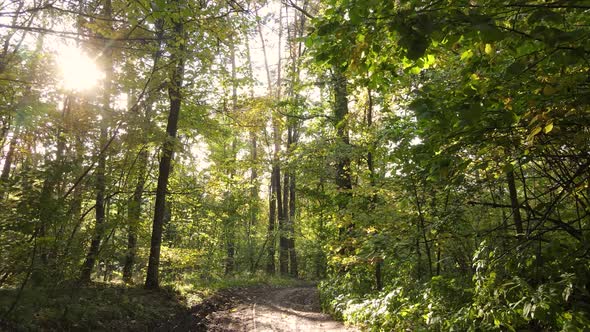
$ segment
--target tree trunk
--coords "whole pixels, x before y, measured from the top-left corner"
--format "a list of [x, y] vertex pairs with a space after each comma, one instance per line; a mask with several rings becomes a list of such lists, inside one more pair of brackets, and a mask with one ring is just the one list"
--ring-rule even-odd
[[156, 197], [149, 259], [145, 287], [149, 289], [159, 289], [159, 273], [160, 253], [166, 203], [166, 195], [177, 131], [177, 127], [182, 99], [182, 89], [184, 69], [184, 51], [185, 47], [184, 34], [184, 29], [182, 21], [178, 21], [174, 23], [174, 34], [171, 43], [171, 49], [178, 45], [178, 49], [171, 50], [171, 62], [173, 66], [173, 70], [171, 76], [171, 83], [168, 89], [170, 104], [170, 110], [166, 129], [167, 137], [162, 148], [162, 153], [159, 165], [159, 172], [156, 193]]
[[[106, 188], [105, 173], [105, 166], [106, 160], [104, 152], [99, 158], [96, 170], [96, 192], [95, 217], [96, 217], [94, 233], [86, 258], [81, 270], [80, 283], [86, 283], [90, 282], [91, 275], [100, 249], [100, 245], [104, 231], [105, 215], [105, 192]], [[101, 133], [99, 141], [99, 146], [104, 146], [106, 143], [106, 128], [101, 128]]]
[[[250, 272], [255, 273], [254, 247], [253, 238], [255, 229], [254, 227], [257, 222], [258, 214], [259, 192], [258, 173], [257, 138], [256, 127], [253, 125], [249, 131], [251, 172], [250, 175], [250, 191], [249, 214], [249, 220], [247, 226], [248, 263]], [[253, 78], [253, 71], [251, 55], [248, 37], [248, 33], [245, 33], [247, 58], [249, 67], [249, 75]], [[254, 101], [254, 86], [251, 82], [250, 89], [250, 98]]]
[[[348, 102], [347, 81], [345, 76], [340, 67], [335, 65], [333, 75], [334, 105], [334, 124], [336, 128], [337, 142], [342, 148], [350, 145], [347, 121], [348, 113]], [[338, 191], [336, 198], [339, 213], [345, 213], [344, 211], [347, 207], [351, 194], [352, 184], [350, 170], [350, 158], [347, 151], [342, 154], [336, 156], [337, 163], [336, 168], [336, 184]], [[343, 218], [347, 224], [339, 226], [339, 236], [341, 241], [345, 241], [355, 227], [352, 221]], [[349, 245], [345, 243], [341, 252], [345, 255], [349, 254], [352, 250]]]
[[[235, 222], [236, 219], [234, 215], [236, 213], [233, 207], [235, 206], [235, 202], [233, 194], [234, 187], [233, 182], [235, 175], [235, 171], [237, 156], [237, 139], [234, 133], [231, 146], [231, 159], [233, 163], [229, 169], [229, 176], [230, 180], [229, 185], [229, 191], [226, 196], [229, 202], [225, 203], [232, 209], [228, 215], [226, 222], [226, 253], [225, 276], [233, 273], [235, 266], [235, 251], [236, 247], [235, 230], [236, 227]], [[229, 43], [230, 47], [231, 72], [232, 90], [232, 107], [231, 112], [237, 117], [237, 81], [235, 47], [234, 40], [230, 37]]]
[[[267, 271], [270, 275], [275, 273], [275, 250], [276, 244], [275, 225], [278, 219], [278, 228], [281, 229], [284, 218], [282, 202], [281, 189], [279, 156], [280, 150], [280, 137], [278, 120], [274, 114], [272, 117], [273, 127], [274, 151], [272, 166], [271, 181], [269, 203], [269, 215], [268, 236], [267, 241], [268, 245], [267, 250]], [[266, 50], [264, 36], [263, 36], [260, 21], [257, 25], [259, 35], [261, 40], [268, 86], [268, 96], [272, 97], [273, 93], [270, 72]], [[281, 99], [281, 51], [279, 46], [279, 58], [277, 67], [276, 98], [277, 101]], [[281, 45], [282, 35], [282, 23], [279, 28], [279, 39], [278, 44]], [[282, 6], [279, 18], [279, 21], [282, 21]]]
[[[371, 189], [369, 200], [369, 211], [373, 211], [375, 207], [376, 200], [376, 196], [374, 192], [376, 181], [376, 176], [374, 166], [373, 153], [374, 145], [372, 141], [369, 144], [367, 155], [367, 167], [369, 171], [369, 177]], [[375, 288], [379, 291], [383, 288], [382, 275], [383, 260], [381, 256], [378, 256], [375, 263]], [[370, 88], [367, 91], [367, 108], [366, 121], [368, 130], [372, 130], [373, 120], [373, 105], [372, 92]], [[376, 254], [380, 254], [381, 248], [377, 248]]]
[[237, 155], [236, 154], [237, 139], [234, 136], [231, 146], [231, 157], [234, 164], [229, 168], [230, 188], [225, 194], [226, 205], [229, 207], [228, 215], [225, 220], [226, 255], [225, 264], [225, 275], [229, 275], [235, 271], [235, 251], [236, 247], [235, 242], [235, 222], [236, 218], [235, 213], [235, 200], [233, 194], [233, 180], [235, 176], [235, 163]]
[[441, 249], [439, 245], [437, 248], [437, 251], [436, 272], [436, 276], [439, 276], [441, 272], [441, 266], [440, 262], [441, 258]]
[[273, 166], [271, 177], [271, 184], [269, 188], [269, 218], [267, 240], [267, 261], [266, 270], [268, 274], [275, 274], [275, 236], [276, 208], [276, 196], [275, 175], [274, 176], [275, 171]]
[[[296, 206], [295, 191], [295, 176], [292, 169], [288, 169], [285, 173], [284, 178], [284, 208], [286, 220], [285, 219], [284, 240], [284, 249], [286, 258], [284, 264], [289, 268], [288, 271], [289, 275], [296, 277], [298, 275], [297, 266], [297, 261], [295, 249], [294, 226]], [[296, 134], [295, 129], [293, 124], [290, 124], [288, 128], [287, 150], [288, 154], [292, 151], [292, 147]]]
[[289, 275], [289, 241], [288, 237], [289, 227], [289, 213], [288, 215], [289, 207], [289, 176], [287, 171], [283, 171], [283, 191], [282, 204], [283, 218], [279, 220], [280, 233], [279, 244], [279, 253], [280, 271], [281, 275]]
[[128, 202], [128, 221], [127, 250], [123, 270], [123, 279], [125, 283], [131, 283], [133, 279], [133, 271], [136, 257], [137, 245], [137, 231], [138, 231], [141, 218], [141, 209], [146, 173], [148, 158], [148, 152], [146, 147], [142, 147], [138, 159], [138, 175], [132, 199]]
[[518, 237], [524, 236], [524, 233], [520, 211], [520, 204], [518, 200], [518, 197], [515, 182], [514, 174], [513, 169], [507, 172], [506, 176], [508, 184], [513, 218], [515, 224], [517, 236]]
[[[16, 43], [17, 47], [12, 51], [12, 54], [9, 54], [9, 49], [11, 44], [11, 40], [15, 35], [18, 29], [14, 29], [8, 33], [4, 40], [2, 51], [0, 55], [0, 73], [4, 73], [10, 62], [13, 58], [11, 55], [17, 54], [18, 48], [22, 43]], [[11, 26], [17, 26], [18, 19], [20, 15], [26, 2], [24, 1], [20, 1], [13, 17], [11, 22]], [[26, 35], [24, 35], [20, 38], [25, 38]], [[32, 18], [29, 22], [33, 22]], [[38, 52], [34, 54], [39, 54]]]
[[[59, 209], [58, 202], [55, 198], [57, 191], [57, 196], [61, 196], [60, 181], [63, 177], [61, 173], [64, 168], [64, 152], [66, 144], [64, 134], [67, 130], [65, 124], [69, 116], [71, 104], [71, 97], [66, 95], [62, 112], [62, 124], [57, 130], [56, 155], [54, 163], [46, 159], [47, 170], [47, 175], [44, 181], [39, 200], [39, 223], [37, 227], [37, 231], [40, 238], [47, 237], [48, 231], [57, 223]], [[37, 251], [40, 257], [40, 263], [46, 268], [49, 264], [49, 259], [51, 255], [49, 246], [45, 241], [37, 244]], [[44, 276], [39, 277], [38, 271], [34, 271], [32, 277], [34, 282], [44, 278]]]
[[18, 132], [14, 132], [9, 144], [8, 150], [4, 159], [4, 163], [0, 177], [0, 200], [2, 200], [5, 192], [8, 185], [12, 163], [14, 156]]
[[[141, 208], [145, 183], [147, 179], [148, 161], [147, 139], [144, 133], [140, 131], [137, 134], [140, 138], [142, 146], [138, 158], [138, 175], [133, 197], [128, 204], [128, 221], [127, 250], [123, 270], [123, 279], [125, 283], [133, 283], [133, 272], [136, 258], [137, 246], [137, 234], [141, 217]], [[156, 69], [161, 56], [163, 33], [163, 25], [164, 23], [162, 19], [157, 19], [155, 23], [157, 38], [158, 36], [158, 45], [156, 51], [152, 54], [153, 62], [153, 68]], [[147, 100], [145, 107], [145, 113], [143, 116], [144, 131], [150, 126], [150, 114], [152, 110], [152, 99], [150, 95]], [[137, 116], [141, 117], [139, 106], [136, 104], [138, 108], [134, 110]]]
[[289, 184], [289, 223], [289, 240], [288, 245], [290, 264], [290, 275], [293, 277], [298, 277], [298, 267], [297, 256], [295, 248], [295, 239], [294, 226], [296, 218], [296, 195], [295, 191], [296, 187], [295, 179], [296, 179], [294, 174], [291, 174]]
[[[104, 231], [105, 217], [105, 199], [106, 181], [105, 177], [106, 163], [106, 153], [101, 153], [101, 148], [107, 144], [108, 119], [110, 116], [110, 109], [113, 68], [113, 54], [111, 45], [105, 41], [103, 48], [103, 57], [105, 77], [103, 101], [103, 111], [101, 123], [99, 143], [98, 146], [99, 155], [97, 165], [95, 172], [96, 182], [95, 230], [87, 256], [81, 270], [80, 283], [87, 283], [90, 281], [92, 272], [100, 249], [100, 245]], [[105, 0], [103, 11], [103, 15], [106, 19], [110, 19], [112, 15], [112, 11], [111, 0]], [[112, 27], [109, 27], [109, 31], [112, 31]]]
[[250, 139], [250, 157], [252, 165], [251, 167], [250, 186], [250, 192], [249, 221], [247, 229], [248, 250], [249, 264], [250, 272], [254, 273], [254, 249], [252, 241], [255, 223], [257, 223], [258, 211], [258, 199], [259, 201], [258, 192], [259, 188], [258, 184], [257, 163], [257, 137], [254, 131], [249, 131]]
[[[319, 253], [316, 257], [316, 278], [319, 279], [325, 278], [327, 273], [327, 259], [326, 255], [322, 249], [322, 246], [326, 244], [327, 233], [325, 223], [324, 208], [324, 204], [322, 204], [322, 198], [318, 199], [319, 208], [318, 243], [318, 253]], [[325, 191], [324, 184], [325, 180], [323, 176], [320, 176], [319, 182], [317, 188], [319, 193], [324, 193]]]
[[[280, 156], [281, 134], [279, 126], [279, 114], [273, 114], [274, 148], [274, 154], [273, 158], [275, 182], [277, 205], [277, 211], [279, 234], [279, 269], [281, 275], [286, 275], [288, 272], [288, 253], [286, 249], [285, 226], [286, 219], [285, 214], [285, 208], [283, 204], [283, 193], [281, 189], [281, 173]], [[281, 49], [282, 45], [283, 25], [283, 5], [280, 8], [279, 20], [278, 55], [277, 72], [276, 95], [276, 101], [280, 102], [282, 98], [282, 71], [282, 54]]]
[[[421, 236], [424, 243], [425, 252], [427, 257], [428, 269], [429, 277], [433, 276], [432, 264], [433, 265], [432, 259], [431, 250], [427, 236], [426, 227], [426, 222], [423, 211], [418, 194], [417, 188], [417, 184], [415, 184], [413, 190], [414, 188], [414, 195], [416, 203], [416, 207], [418, 211], [418, 221], [417, 225], [419, 236]], [[416, 242], [419, 249], [419, 237]]]
[[[334, 109], [335, 115], [334, 120], [337, 131], [338, 143], [346, 146], [350, 145], [347, 121], [348, 113], [348, 100], [347, 83], [346, 78], [339, 68], [335, 68], [333, 77], [334, 99]], [[346, 155], [337, 156], [338, 163], [337, 164], [336, 184], [338, 188], [345, 193], [344, 197], [348, 198], [349, 194], [348, 191], [352, 189], [352, 185], [350, 171], [350, 156]], [[344, 208], [346, 205], [346, 200], [339, 200], [339, 208]]]
[[[289, 259], [289, 272], [292, 277], [298, 277], [298, 263], [295, 245], [296, 202], [296, 184], [295, 165], [292, 164], [285, 179], [285, 186], [288, 187], [288, 195], [285, 195], [285, 201], [289, 200], [285, 210], [288, 211], [287, 236], [287, 247]], [[303, 44], [302, 40], [304, 35], [306, 18], [303, 14], [299, 15], [295, 14], [293, 22], [293, 34], [289, 34], [288, 40], [291, 44], [290, 50], [291, 62], [291, 75], [289, 95], [291, 99], [297, 102], [298, 96], [296, 89], [300, 82], [300, 62]], [[293, 145], [297, 143], [298, 139], [298, 135], [297, 130], [299, 121], [295, 118], [287, 118], [288, 129], [287, 152], [290, 156], [293, 150]], [[307, 1], [304, 1], [303, 8], [307, 8]]]

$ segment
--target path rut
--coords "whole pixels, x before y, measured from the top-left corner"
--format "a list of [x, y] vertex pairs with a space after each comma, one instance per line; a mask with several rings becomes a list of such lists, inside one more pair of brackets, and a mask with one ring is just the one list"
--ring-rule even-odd
[[341, 323], [333, 320], [329, 315], [321, 313], [318, 293], [316, 287], [303, 287], [277, 288], [264, 287], [244, 289], [233, 294], [237, 300], [231, 308], [214, 312], [207, 316], [207, 331], [247, 331], [262, 332], [271, 331], [275, 332], [298, 331], [304, 332], [317, 331], [327, 331], [331, 332], [342, 331], [357, 331], [355, 329], [345, 326]]

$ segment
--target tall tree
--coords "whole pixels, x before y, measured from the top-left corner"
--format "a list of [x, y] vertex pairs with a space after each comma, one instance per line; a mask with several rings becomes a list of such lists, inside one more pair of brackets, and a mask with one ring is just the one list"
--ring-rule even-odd
[[[258, 175], [259, 166], [258, 147], [258, 139], [259, 121], [253, 121], [248, 131], [250, 148], [249, 155], [251, 165], [250, 168], [250, 190], [249, 213], [249, 218], [247, 228], [248, 262], [249, 268], [251, 273], [255, 272], [254, 244], [253, 239], [255, 236], [255, 227], [258, 222], [258, 217], [260, 208], [259, 203], [259, 195], [260, 185]], [[246, 53], [248, 65], [248, 74], [252, 79], [254, 76], [254, 72], [252, 62], [252, 57], [250, 49], [248, 34], [245, 34], [246, 48]], [[254, 86], [254, 80], [250, 84], [250, 98], [252, 103], [254, 104], [255, 97]]]
[[[95, 172], [96, 192], [95, 219], [96, 217], [94, 232], [87, 255], [81, 269], [80, 282], [87, 283], [90, 281], [92, 272], [99, 253], [101, 241], [102, 241], [106, 219], [106, 208], [105, 204], [106, 186], [106, 153], [102, 148], [107, 145], [108, 126], [111, 116], [112, 83], [113, 77], [113, 51], [109, 42], [105, 40], [102, 50], [102, 56], [103, 68], [105, 76], [104, 81], [104, 87], [102, 102], [102, 109], [100, 129], [100, 136], [98, 142], [98, 162]], [[112, 18], [112, 5], [111, 0], [104, 0], [102, 15], [105, 22], [109, 22], [105, 28], [106, 35], [110, 36], [113, 30], [110, 21]]]
[[[269, 206], [268, 223], [266, 245], [267, 257], [266, 272], [273, 275], [276, 271], [275, 262], [276, 232], [277, 210], [280, 206], [277, 201], [279, 196], [281, 195], [280, 188], [280, 168], [277, 175], [276, 160], [278, 157], [278, 151], [279, 147], [275, 119], [274, 115], [271, 121], [273, 121], [272, 125], [274, 142], [274, 150], [269, 191]], [[260, 38], [264, 61], [264, 67], [266, 75], [267, 85], [267, 96], [272, 97], [273, 95], [272, 82], [268, 60], [266, 44], [260, 20], [257, 20], [257, 31]], [[280, 87], [277, 83], [277, 97], [280, 93]], [[279, 183], [277, 183], [277, 178], [279, 179]]]
[[[171, 10], [177, 13], [176, 17], [169, 18], [173, 33], [171, 38], [166, 45], [170, 54], [170, 81], [168, 86], [169, 104], [169, 111], [166, 129], [166, 138], [162, 146], [159, 168], [155, 202], [149, 260], [145, 285], [147, 289], [155, 289], [159, 288], [159, 275], [160, 255], [162, 239], [162, 233], [166, 208], [166, 197], [172, 159], [175, 148], [177, 144], [176, 139], [178, 122], [182, 101], [182, 90], [184, 75], [186, 43], [186, 36], [183, 18], [181, 8], [184, 1], [176, 0], [171, 3]], [[158, 10], [164, 10], [163, 7]]]

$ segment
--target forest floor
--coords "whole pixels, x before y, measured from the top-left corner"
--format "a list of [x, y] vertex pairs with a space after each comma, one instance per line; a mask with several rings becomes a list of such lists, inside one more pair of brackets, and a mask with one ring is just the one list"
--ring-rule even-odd
[[257, 286], [259, 287], [236, 288], [221, 292], [199, 304], [193, 307], [190, 315], [178, 320], [176, 326], [167, 326], [174, 331], [254, 331], [258, 332], [267, 331], [356, 331], [355, 329], [345, 326], [341, 323], [333, 320], [329, 315], [321, 313], [318, 293], [315, 286], [283, 287]]
[[[222, 331], [356, 331], [332, 319], [329, 315], [321, 313], [318, 291], [314, 284], [299, 280], [275, 278], [235, 278], [221, 282], [189, 287], [183, 290], [165, 287], [157, 291], [146, 290], [139, 286], [128, 286], [105, 283], [93, 283], [83, 287], [72, 286], [27, 288], [19, 295], [18, 289], [0, 289], [0, 331], [153, 331], [157, 332]], [[5, 315], [12, 305], [14, 310]], [[13, 305], [18, 297], [18, 305]]]

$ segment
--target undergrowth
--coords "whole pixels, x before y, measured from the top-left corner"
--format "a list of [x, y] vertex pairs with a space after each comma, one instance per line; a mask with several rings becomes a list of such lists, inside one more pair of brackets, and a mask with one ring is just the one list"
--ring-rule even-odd
[[527, 273], [525, 269], [515, 272], [519, 266], [534, 263], [534, 256], [517, 256], [501, 261], [495, 259], [496, 251], [492, 248], [482, 245], [475, 255], [473, 261], [474, 274], [470, 276], [453, 275], [447, 276], [435, 276], [425, 281], [417, 280], [402, 274], [393, 277], [382, 291], [366, 292], [358, 288], [359, 271], [349, 271], [343, 274], [334, 273], [328, 280], [319, 284], [322, 308], [343, 319], [347, 323], [359, 326], [368, 331], [589, 331], [590, 321], [590, 309], [588, 289], [588, 268], [571, 256], [569, 266], [545, 270], [543, 274]]
[[189, 309], [203, 300], [219, 291], [230, 288], [252, 287], [261, 285], [278, 287], [299, 285], [303, 282], [294, 279], [256, 275], [241, 275], [225, 278], [206, 280], [201, 280], [190, 274], [175, 282], [166, 282], [159, 291], [144, 290], [142, 286], [129, 286], [113, 283], [94, 283], [84, 287], [69, 285], [25, 288], [21, 294], [16, 306], [8, 315], [5, 314], [13, 304], [18, 292], [16, 288], [12, 289], [0, 289], [0, 331], [67, 331], [71, 330], [92, 331], [128, 331], [167, 330], [166, 325], [177, 317], [189, 314]]
[[[138, 331], [154, 329], [185, 309], [179, 293], [170, 288], [164, 288], [158, 291], [151, 291], [136, 287], [128, 287], [120, 285], [96, 283], [85, 287], [37, 287], [24, 289], [16, 306], [3, 320], [4, 328], [11, 331], [27, 331], [50, 330], [54, 331], [81, 330], [87, 331], [92, 330], [123, 330]], [[0, 293], [0, 315], [4, 316], [8, 309], [14, 302], [17, 290], [3, 289]]]

